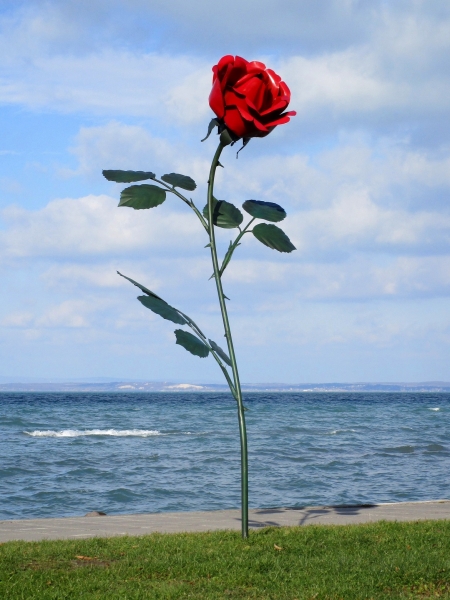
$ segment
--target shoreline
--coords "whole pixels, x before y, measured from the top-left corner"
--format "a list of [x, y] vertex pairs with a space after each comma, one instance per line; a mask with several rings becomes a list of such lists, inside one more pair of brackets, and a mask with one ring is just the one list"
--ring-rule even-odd
[[[6, 520], [0, 521], [0, 543], [11, 541], [34, 541], [64, 539], [83, 539], [95, 537], [136, 536], [158, 533], [202, 532], [218, 530], [240, 530], [240, 509], [227, 509], [226, 510], [182, 512], [150, 513], [123, 515]], [[367, 523], [382, 521], [450, 520], [450, 499], [343, 506], [315, 506], [295, 508], [261, 508], [249, 510], [249, 525], [252, 530], [266, 527], [301, 526], [314, 525], [343, 525]]]

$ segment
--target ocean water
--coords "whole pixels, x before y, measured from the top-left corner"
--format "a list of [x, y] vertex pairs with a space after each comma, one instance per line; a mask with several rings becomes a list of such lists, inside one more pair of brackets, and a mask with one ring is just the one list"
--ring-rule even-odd
[[[169, 511], [213, 510], [240, 506], [240, 469], [239, 436], [235, 403], [229, 395], [214, 393], [0, 393], [0, 519], [12, 519], [83, 515], [93, 509], [115, 514]], [[245, 395], [249, 448], [250, 506], [255, 507], [301, 506], [323, 504], [351, 504], [439, 499], [450, 497], [450, 394], [252, 393]]]

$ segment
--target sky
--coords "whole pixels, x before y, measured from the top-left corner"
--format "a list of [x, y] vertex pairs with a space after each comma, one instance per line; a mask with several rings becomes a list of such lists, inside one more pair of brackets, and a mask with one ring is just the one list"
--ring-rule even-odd
[[[450, 5], [448, 0], [286, 0], [282, 5], [266, 0], [190, 1], [172, 0], [0, 0], [0, 331], [0, 379], [114, 379], [221, 383], [221, 374], [212, 358], [199, 359], [175, 344], [174, 326], [137, 303], [137, 290], [116, 274], [117, 269], [142, 283], [195, 320], [211, 339], [225, 347], [204, 232], [190, 209], [173, 197], [149, 212], [117, 207], [122, 186], [104, 180], [101, 169], [129, 169], [190, 175], [199, 185], [191, 197], [200, 208], [204, 206], [209, 165], [218, 140], [213, 136], [201, 143], [213, 114], [208, 105], [212, 67], [225, 53], [263, 62], [280, 74], [292, 91], [291, 106], [298, 115], [263, 139], [253, 139], [236, 159], [234, 147], [225, 149], [216, 188], [217, 196], [239, 206], [249, 198], [282, 204], [288, 215], [282, 226], [298, 250], [289, 254], [276, 253], [247, 235], [223, 278], [242, 381], [260, 383], [450, 381]], [[220, 252], [224, 253], [232, 236], [230, 230], [218, 231]]]

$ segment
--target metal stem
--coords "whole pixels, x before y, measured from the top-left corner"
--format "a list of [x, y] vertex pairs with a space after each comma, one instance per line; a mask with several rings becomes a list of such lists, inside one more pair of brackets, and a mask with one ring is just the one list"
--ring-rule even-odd
[[222, 143], [219, 144], [212, 161], [208, 184], [208, 224], [212, 262], [214, 270], [214, 274], [222, 317], [232, 369], [234, 384], [235, 397], [237, 402], [241, 452], [241, 516], [242, 536], [244, 539], [248, 537], [248, 468], [247, 437], [243, 402], [238, 370], [231, 333], [225, 300], [224, 294], [221, 281], [215, 241], [215, 236], [213, 218], [213, 193], [215, 174], [221, 153], [224, 147]]

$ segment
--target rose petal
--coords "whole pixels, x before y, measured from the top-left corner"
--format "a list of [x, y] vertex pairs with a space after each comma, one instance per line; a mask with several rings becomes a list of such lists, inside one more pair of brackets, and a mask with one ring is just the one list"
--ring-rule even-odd
[[224, 100], [221, 87], [220, 80], [216, 79], [211, 90], [209, 98], [209, 104], [214, 113], [221, 119], [222, 119], [225, 113], [225, 109]]
[[236, 57], [229, 76], [228, 81], [228, 86], [234, 86], [239, 80], [247, 75], [247, 61], [246, 61], [240, 57]]
[[247, 109], [247, 102], [244, 94], [236, 94], [234, 89], [227, 89], [224, 95], [224, 102], [225, 108], [232, 106], [241, 106]]
[[257, 110], [260, 110], [263, 104], [265, 95], [265, 89], [264, 82], [260, 78], [255, 76], [247, 80], [243, 85], [235, 86], [234, 85], [234, 89], [238, 92], [245, 95], [246, 99], [247, 98], [253, 103]]
[[260, 122], [258, 119], [254, 118], [253, 121], [254, 126], [259, 130], [263, 132], [269, 131], [268, 130], [267, 128], [268, 126]]
[[243, 99], [247, 98], [245, 93], [242, 93], [233, 86], [230, 90], [230, 88], [224, 93], [229, 94], [233, 94], [235, 97]]
[[237, 105], [237, 108], [240, 114], [244, 120], [251, 122], [253, 122], [254, 118], [243, 106]]
[[266, 123], [266, 127], [268, 128], [272, 128], [278, 125], [283, 124], [284, 124], [290, 121], [290, 117], [288, 114], [284, 114], [286, 115], [283, 115], [277, 119], [268, 123]]
[[258, 61], [251, 61], [250, 63], [249, 61], [247, 68], [248, 72], [262, 72], [266, 70], [266, 66], [265, 64]]
[[267, 71], [263, 74], [264, 80], [264, 84], [266, 88], [268, 97], [270, 95], [272, 101], [276, 99], [278, 95], [279, 91], [279, 87], [276, 81], [272, 78], [271, 74]]
[[280, 76], [277, 74], [271, 69], [266, 69], [266, 73], [270, 75], [270, 76], [275, 82], [278, 87], [282, 81]]
[[245, 137], [247, 126], [243, 120], [237, 108], [235, 107], [230, 107], [225, 114], [224, 120], [226, 125], [233, 133], [239, 137]]
[[289, 88], [285, 82], [283, 81], [281, 81], [279, 85], [280, 88], [284, 94], [288, 98], [288, 102], [290, 101], [291, 93]]
[[229, 64], [233, 64], [234, 62], [234, 57], [231, 55], [224, 55], [219, 61], [217, 65], [217, 69], [220, 71], [223, 67], [225, 67]]
[[264, 111], [261, 111], [259, 115], [264, 116], [273, 112], [278, 111], [278, 112], [282, 111], [287, 107], [288, 103], [284, 100], [280, 100], [274, 104], [269, 108]]
[[223, 93], [230, 84], [230, 77], [233, 82], [234, 80], [234, 68], [233, 64], [228, 64], [222, 71], [222, 73], [220, 77], [222, 93]]
[[247, 73], [240, 78], [240, 79], [235, 82], [234, 87], [238, 87], [240, 86], [250, 79], [254, 77], [256, 75], [253, 73]]
[[244, 68], [246, 71], [249, 64], [249, 62], [245, 59], [237, 55], [236, 56], [234, 60], [234, 66], [239, 69]]

